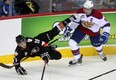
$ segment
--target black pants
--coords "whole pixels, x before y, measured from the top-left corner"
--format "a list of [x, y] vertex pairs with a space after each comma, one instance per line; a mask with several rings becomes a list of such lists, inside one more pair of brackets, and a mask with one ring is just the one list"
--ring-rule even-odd
[[53, 39], [54, 37], [58, 35], [60, 31], [59, 30], [57, 27], [54, 27], [54, 28], [50, 30], [40, 34], [37, 36], [33, 38], [36, 38], [43, 41], [47, 43]]
[[[59, 30], [57, 27], [54, 27], [54, 28], [50, 30], [40, 34], [37, 36], [33, 38], [36, 38], [40, 40], [45, 41], [47, 43], [53, 39], [54, 37], [58, 35], [60, 31]], [[57, 60], [60, 59], [62, 57], [60, 52], [58, 52], [58, 51], [53, 49], [53, 48], [49, 46], [47, 47], [42, 47], [41, 52], [40, 50], [41, 53], [48, 52], [52, 60], [53, 59]]]
[[47, 47], [42, 47], [41, 52], [41, 54], [47, 52], [49, 52], [47, 53], [51, 56], [50, 57], [51, 60], [55, 59], [56, 60], [61, 59], [62, 56], [60, 52], [54, 49], [50, 46], [45, 46]]

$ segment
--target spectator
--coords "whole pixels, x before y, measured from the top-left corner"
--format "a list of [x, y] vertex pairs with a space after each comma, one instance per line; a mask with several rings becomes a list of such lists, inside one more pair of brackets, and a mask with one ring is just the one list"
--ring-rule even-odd
[[102, 2], [104, 1], [100, 0], [95, 0], [95, 5], [102, 5]]
[[33, 5], [35, 11], [33, 12], [38, 13], [39, 13], [40, 6], [33, 0], [31, 1]]
[[[3, 3], [2, 1], [0, 7], [1, 5], [1, 9], [0, 10], [1, 10], [0, 15], [3, 16], [9, 16], [9, 4], [10, 4], [9, 0], [3, 0]], [[11, 13], [12, 16], [16, 15], [16, 12], [13, 5], [12, 7], [12, 15]]]
[[55, 12], [56, 11], [55, 7], [56, 9], [56, 3], [53, 3], [52, 6], [52, 12]]
[[0, 18], [2, 15], [2, 11], [3, 3], [4, 2], [0, 1]]
[[76, 0], [77, 5], [81, 8], [86, 0]]
[[17, 14], [21, 15], [24, 14], [28, 14], [39, 13], [39, 8], [40, 8], [38, 4], [34, 1], [32, 0], [31, 1], [27, 0], [15, 0], [14, 3], [15, 1], [15, 6], [14, 4]]

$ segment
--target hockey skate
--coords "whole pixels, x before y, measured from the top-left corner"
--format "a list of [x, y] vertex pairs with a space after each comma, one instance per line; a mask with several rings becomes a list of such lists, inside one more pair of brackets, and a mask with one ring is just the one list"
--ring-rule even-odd
[[82, 61], [83, 54], [82, 53], [80, 58], [76, 60], [77, 59], [74, 59], [70, 61], [69, 62], [69, 66], [77, 64], [81, 65]]
[[100, 54], [99, 54], [103, 61], [106, 61], [107, 59], [107, 58], [104, 53]]

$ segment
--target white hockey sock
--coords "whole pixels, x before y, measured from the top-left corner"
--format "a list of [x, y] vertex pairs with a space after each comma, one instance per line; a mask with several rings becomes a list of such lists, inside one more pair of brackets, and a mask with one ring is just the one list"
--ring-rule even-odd
[[101, 55], [102, 53], [103, 55], [103, 51], [97, 53]]
[[72, 53], [74, 56], [74, 57], [76, 60], [80, 58], [80, 52], [77, 42], [72, 39], [69, 40], [69, 45], [72, 51]]
[[80, 58], [80, 52], [78, 55], [74, 55], [74, 59], [76, 59], [76, 60]]
[[98, 47], [95, 47], [95, 48], [98, 53], [99, 54], [103, 54], [102, 45]]

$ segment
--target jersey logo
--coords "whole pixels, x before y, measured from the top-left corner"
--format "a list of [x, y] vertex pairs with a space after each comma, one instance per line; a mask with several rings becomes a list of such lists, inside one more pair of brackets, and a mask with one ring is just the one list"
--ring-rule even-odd
[[40, 49], [39, 47], [35, 47], [31, 50], [31, 54], [33, 54], [37, 53]]
[[35, 39], [35, 43], [38, 43], [39, 45], [40, 41], [39, 39]]
[[83, 23], [85, 27], [90, 28], [94, 25], [92, 22], [84, 21], [82, 21], [82, 25]]
[[85, 16], [86, 15], [81, 15], [81, 18], [84, 18]]
[[93, 20], [93, 18], [91, 18], [90, 21], [91, 23]]

